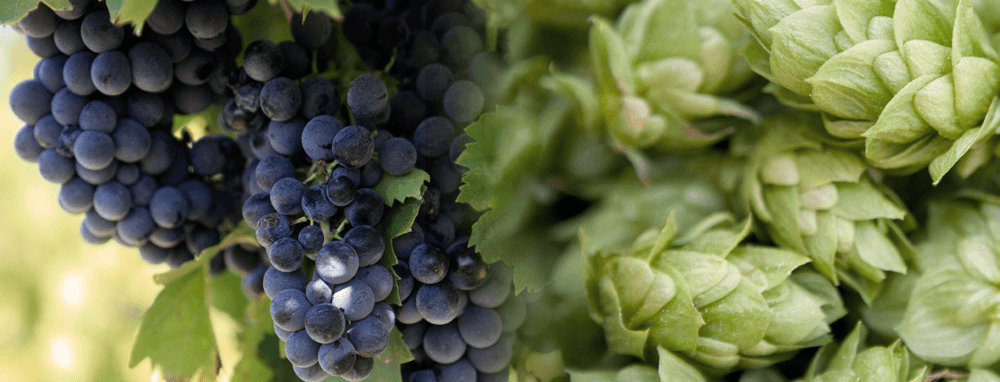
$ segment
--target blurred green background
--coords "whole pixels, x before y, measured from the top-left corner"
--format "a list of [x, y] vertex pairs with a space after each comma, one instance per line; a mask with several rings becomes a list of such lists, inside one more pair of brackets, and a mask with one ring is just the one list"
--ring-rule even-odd
[[7, 105], [10, 89], [20, 81], [31, 77], [33, 67], [38, 59], [27, 48], [23, 37], [4, 25], [0, 30], [0, 98], [4, 101], [0, 111], [0, 229], [0, 373], [0, 381], [158, 381], [164, 379], [152, 370], [148, 359], [133, 369], [128, 368], [129, 354], [142, 313], [152, 302], [161, 287], [153, 283], [152, 275], [168, 270], [167, 265], [151, 266], [143, 262], [135, 249], [124, 248], [112, 242], [101, 246], [91, 246], [82, 241], [78, 232], [83, 215], [71, 215], [62, 210], [57, 203], [58, 185], [47, 183], [40, 177], [36, 164], [22, 161], [13, 151], [13, 135], [23, 124], [11, 112]]

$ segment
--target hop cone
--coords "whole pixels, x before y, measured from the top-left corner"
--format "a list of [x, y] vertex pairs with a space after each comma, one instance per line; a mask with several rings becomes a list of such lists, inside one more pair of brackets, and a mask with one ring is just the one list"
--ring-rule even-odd
[[967, 175], [988, 160], [1000, 121], [996, 94], [1000, 88], [1000, 58], [986, 29], [974, 10], [972, 0], [959, 0], [956, 7], [933, 0], [870, 0], [797, 2], [790, 0], [734, 0], [738, 15], [758, 38], [745, 52], [754, 70], [782, 87], [774, 92], [787, 103], [823, 113], [825, 126], [829, 133], [840, 138], [863, 141], [865, 158], [876, 167], [898, 173], [911, 173], [928, 166], [935, 184], [957, 164], [962, 175]]
[[925, 238], [917, 244], [920, 254], [918, 266], [924, 272], [915, 283], [901, 321], [895, 331], [913, 353], [926, 361], [946, 366], [987, 367], [1000, 361], [1000, 285], [1000, 204], [994, 199], [955, 200], [932, 203], [929, 207]]
[[588, 256], [584, 267], [589, 303], [593, 319], [603, 326], [611, 351], [655, 360], [658, 347], [686, 356], [711, 373], [718, 374], [738, 369], [764, 367], [789, 358], [799, 349], [825, 344], [830, 341], [829, 324], [845, 313], [837, 290], [820, 275], [807, 271], [791, 272], [809, 260], [794, 252], [775, 248], [739, 244], [749, 235], [750, 221], [733, 226], [728, 214], [715, 214], [695, 225], [689, 232], [679, 236], [673, 217], [669, 218], [662, 231], [652, 230], [638, 237], [628, 253], [600, 252]]
[[611, 136], [627, 147], [668, 151], [693, 149], [708, 146], [720, 140], [727, 134], [729, 125], [723, 121], [701, 120], [713, 116], [734, 116], [756, 120], [756, 114], [752, 109], [724, 96], [744, 87], [753, 75], [745, 60], [737, 54], [750, 40], [749, 34], [732, 14], [732, 4], [727, 0], [689, 1], [685, 0], [645, 0], [626, 7], [615, 25], [599, 17], [594, 17], [590, 34], [591, 62], [597, 84], [601, 109]]
[[817, 352], [805, 375], [795, 382], [852, 381], [880, 381], [921, 382], [929, 379], [930, 367], [918, 359], [910, 356], [906, 348], [898, 340], [887, 346], [865, 346], [867, 330], [860, 322], [851, 333], [839, 344], [827, 344]]
[[826, 147], [806, 136], [808, 129], [821, 123], [814, 114], [793, 113], [766, 119], [758, 131], [743, 130], [732, 146], [734, 154], [747, 158], [739, 171], [738, 196], [746, 209], [762, 222], [767, 233], [778, 245], [808, 255], [815, 269], [835, 283], [843, 282], [858, 291], [867, 303], [878, 295], [886, 272], [906, 273], [904, 258], [912, 256], [910, 245], [899, 226], [908, 213], [892, 192], [881, 186], [866, 172], [867, 166], [862, 158], [854, 152]]

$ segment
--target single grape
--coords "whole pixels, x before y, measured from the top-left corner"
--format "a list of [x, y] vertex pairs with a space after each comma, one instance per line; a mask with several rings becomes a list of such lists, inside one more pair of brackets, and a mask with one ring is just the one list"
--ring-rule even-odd
[[333, 285], [337, 285], [345, 283], [353, 279], [358, 269], [358, 256], [354, 248], [341, 241], [333, 241], [323, 246], [319, 251], [316, 258], [316, 273], [325, 281]]
[[258, 40], [249, 44], [246, 48], [244, 54], [244, 68], [248, 76], [254, 80], [261, 82], [266, 82], [276, 77], [283, 70], [283, 58], [280, 51], [274, 42], [267, 40]]
[[464, 313], [458, 318], [458, 327], [464, 341], [470, 346], [474, 348], [485, 348], [493, 345], [498, 341], [503, 331], [503, 325], [500, 315], [494, 310], [473, 305], [468, 307]]
[[149, 203], [149, 209], [154, 221], [161, 227], [166, 228], [176, 228], [181, 227], [187, 218], [189, 207], [189, 203], [182, 192], [176, 188], [167, 186], [158, 189], [153, 195]]
[[144, 91], [154, 93], [159, 93], [164, 91], [171, 85], [174, 76], [172, 63], [170, 57], [165, 50], [155, 43], [149, 42], [140, 42], [132, 47], [127, 54], [131, 65], [132, 81], [135, 86]]
[[254, 248], [249, 248], [240, 244], [233, 244], [226, 247], [223, 252], [226, 267], [234, 273], [242, 277], [244, 277], [256, 268], [259, 262], [259, 256], [257, 252]]
[[207, 136], [200, 139], [193, 144], [190, 150], [190, 154], [193, 173], [200, 176], [211, 176], [222, 172], [226, 163], [226, 155], [223, 151], [221, 146], [222, 140], [216, 136]]
[[449, 259], [445, 252], [435, 245], [429, 244], [421, 244], [413, 249], [408, 262], [411, 275], [418, 281], [425, 284], [434, 284], [443, 281], [449, 272]]
[[271, 203], [275, 210], [279, 213], [287, 215], [293, 215], [302, 211], [301, 204], [301, 200], [305, 190], [305, 186], [299, 181], [293, 177], [287, 177], [276, 181], [270, 191], [270, 197]]
[[96, 53], [107, 52], [117, 48], [122, 43], [124, 36], [124, 28], [114, 25], [111, 21], [109, 12], [105, 10], [100, 10], [91, 13], [84, 17], [81, 27], [81, 38], [88, 49]]
[[[143, 36], [147, 38], [148, 40], [157, 44], [167, 53], [170, 58], [170, 62], [176, 65], [187, 57], [192, 51], [192, 37], [186, 33], [178, 33], [167, 35], [158, 34], [152, 31], [148, 33], [144, 31]], [[177, 70], [175, 65], [175, 75]]]
[[322, 303], [313, 306], [306, 315], [305, 324], [305, 330], [310, 337], [315, 341], [321, 344], [329, 344], [339, 339], [344, 333], [347, 325], [344, 314], [340, 309], [329, 303]]
[[[39, 120], [33, 127], [33, 134], [37, 144], [46, 149], [52, 149], [57, 148], [59, 136], [63, 128], [52, 115], [46, 115]], [[32, 125], [25, 125], [30, 127]]]
[[397, 321], [404, 324], [414, 324], [419, 322], [423, 322], [423, 318], [420, 314], [416, 304], [416, 298], [412, 299], [407, 299], [402, 301], [402, 306], [398, 307], [396, 313]]
[[301, 142], [303, 148], [307, 155], [313, 160], [320, 160], [329, 162], [335, 159], [333, 151], [333, 141], [338, 132], [344, 127], [343, 122], [332, 116], [321, 115], [310, 119], [302, 131]]
[[443, 98], [443, 106], [446, 113], [452, 120], [460, 123], [471, 122], [481, 114], [485, 105], [485, 97], [483, 92], [478, 85], [470, 81], [462, 80], [454, 83], [449, 87]]
[[206, 249], [221, 243], [221, 238], [217, 229], [198, 229], [193, 231], [187, 236], [186, 243], [187, 250], [191, 253], [196, 255], [199, 254]]
[[317, 382], [322, 381], [330, 375], [322, 369], [318, 362], [310, 366], [305, 368], [294, 365], [292, 365], [293, 370], [297, 377], [304, 381], [309, 382]]
[[505, 337], [500, 337], [502, 338], [493, 345], [484, 349], [468, 348], [466, 352], [466, 357], [480, 373], [496, 373], [505, 369], [508, 365], [512, 356], [512, 343]]
[[437, 102], [442, 98], [449, 87], [454, 80], [454, 75], [445, 65], [438, 63], [433, 63], [423, 66], [416, 77], [416, 88], [419, 95], [425, 100], [432, 102]]
[[425, 333], [423, 343], [423, 349], [431, 359], [440, 364], [449, 364], [457, 361], [466, 353], [467, 345], [463, 340], [457, 325], [453, 322], [443, 325], [432, 325], [428, 327]]
[[69, 0], [70, 7], [62, 10], [54, 10], [55, 15], [65, 20], [74, 20], [78, 19], [86, 14], [90, 0]]
[[169, 35], [179, 31], [184, 25], [185, 19], [185, 7], [179, 0], [158, 0], [155, 7], [145, 22], [146, 26], [157, 33], [164, 35]]
[[41, 58], [48, 58], [60, 53], [55, 43], [52, 35], [40, 38], [37, 38], [29, 36], [24, 36], [29, 49], [32, 53]]
[[[152, 174], [156, 174], [166, 170], [176, 154], [170, 146], [172, 139], [161, 132], [150, 134], [142, 124], [130, 119], [120, 119], [111, 137], [114, 143], [114, 157], [122, 162], [131, 163], [142, 161], [141, 168], [145, 171]], [[157, 147], [158, 142], [161, 146]]]
[[275, 323], [272, 324], [273, 328], [276, 335], [282, 342], [287, 342], [288, 338], [292, 332], [285, 330], [280, 327]]
[[341, 167], [337, 166], [333, 171], [330, 176], [332, 178], [336, 178], [342, 176], [344, 176], [348, 178], [357, 186], [361, 184], [361, 175], [359, 169], [350, 169], [345, 167]]
[[418, 224], [414, 224], [409, 231], [393, 239], [392, 243], [394, 251], [398, 260], [408, 260], [413, 250], [419, 245], [424, 243], [423, 231]]
[[284, 66], [283, 70], [279, 74], [279, 76], [286, 77], [293, 79], [298, 79], [310, 73], [311, 71], [311, 60], [307, 51], [300, 45], [293, 41], [284, 41], [277, 44], [277, 48], [281, 53]]
[[382, 169], [392, 175], [402, 175], [408, 172], [413, 168], [417, 161], [417, 152], [415, 147], [408, 139], [398, 138], [392, 138], [385, 142], [385, 146], [379, 153], [379, 163]]
[[41, 153], [44, 149], [35, 138], [35, 130], [33, 126], [25, 125], [16, 132], [14, 139], [14, 148], [16, 153], [22, 160], [33, 163], [38, 161]]
[[356, 279], [360, 280], [370, 287], [373, 292], [375, 301], [381, 301], [387, 298], [393, 289], [393, 277], [389, 270], [382, 266], [377, 264], [364, 267], [359, 269], [356, 275]]
[[358, 226], [365, 225], [374, 226], [381, 220], [384, 210], [384, 204], [381, 198], [377, 192], [369, 188], [363, 188], [356, 192], [355, 200], [345, 208], [345, 215], [353, 226]]
[[273, 267], [267, 267], [263, 275], [263, 290], [268, 297], [274, 299], [278, 293], [288, 289], [293, 289], [300, 292], [304, 289], [308, 282], [307, 277], [301, 268], [292, 272], [281, 272]]
[[316, 278], [307, 285], [305, 291], [307, 298], [313, 305], [326, 304], [330, 303], [332, 299], [333, 290], [330, 285], [321, 279]]
[[469, 299], [476, 305], [487, 308], [496, 308], [506, 301], [511, 292], [511, 287], [512, 275], [505, 268], [494, 265], [488, 281], [480, 287], [469, 292]]
[[368, 118], [375, 117], [377, 114], [384, 113], [388, 105], [388, 92], [385, 83], [379, 78], [372, 74], [363, 74], [356, 77], [351, 83], [348, 90], [347, 102], [351, 110], [357, 118]]
[[132, 70], [130, 64], [126, 55], [116, 49], [98, 54], [93, 60], [90, 73], [91, 79], [96, 89], [106, 95], [114, 96], [122, 94], [129, 88], [132, 82]]
[[260, 100], [260, 92], [263, 86], [262, 84], [256, 83], [249, 83], [243, 85], [235, 92], [234, 97], [236, 106], [245, 111], [251, 113], [253, 113], [259, 110]]
[[129, 186], [129, 190], [133, 203], [138, 206], [147, 206], [151, 200], [153, 195], [158, 188], [157, 181], [148, 175], [143, 174], [135, 184]]
[[302, 105], [302, 94], [298, 85], [292, 80], [286, 77], [277, 77], [266, 82], [260, 92], [260, 110], [270, 119], [280, 121], [287, 121], [294, 117], [298, 112]]
[[421, 346], [423, 341], [424, 335], [429, 324], [425, 321], [420, 321], [414, 324], [401, 325], [400, 331], [404, 342], [410, 350], [416, 349], [416, 348]]
[[300, 268], [305, 257], [305, 253], [300, 243], [295, 239], [289, 237], [285, 237], [275, 241], [267, 250], [272, 266], [281, 271], [286, 272], [291, 272]]
[[[135, 205], [125, 217], [118, 222], [117, 227], [117, 233], [123, 240], [136, 246], [140, 245], [146, 241], [156, 226], [149, 212], [145, 207]], [[95, 208], [97, 204], [96, 195], [95, 195]]]
[[66, 85], [62, 74], [64, 69], [65, 64], [68, 58], [66, 55], [61, 54], [40, 60], [38, 64], [38, 74], [35, 76], [37, 80], [41, 81], [44, 87], [51, 93], [56, 93]]
[[10, 109], [15, 115], [19, 119], [30, 125], [34, 125], [43, 117], [50, 113], [53, 96], [40, 81], [34, 80], [27, 80], [19, 83], [11, 89], [9, 100], [9, 105]]
[[466, 359], [461, 359], [453, 363], [441, 365], [437, 366], [441, 380], [445, 381], [466, 382], [477, 382], [477, 372], [474, 366]]
[[257, 229], [258, 225], [258, 221], [266, 215], [276, 212], [271, 203], [269, 193], [265, 192], [261, 192], [253, 195], [246, 200], [242, 209], [242, 214], [245, 222], [253, 229]]
[[359, 355], [367, 357], [374, 357], [382, 353], [388, 348], [389, 342], [389, 329], [380, 320], [374, 317], [367, 317], [356, 322], [353, 322], [348, 328], [346, 332], [346, 336], [355, 347], [355, 349]]
[[[160, 227], [156, 227], [150, 235], [150, 242], [162, 248], [171, 248], [180, 244], [185, 241], [186, 232], [181, 228], [175, 228], [169, 229]], [[240, 273], [241, 275], [253, 269], [253, 266], [249, 266], [244, 272]]]
[[92, 208], [93, 202], [94, 186], [93, 186], [79, 178], [73, 178], [60, 187], [58, 195], [58, 202], [64, 211], [71, 214], [81, 214], [86, 212]]
[[[274, 323], [285, 330], [292, 331], [296, 331], [304, 329], [306, 316], [311, 306], [303, 292], [297, 289], [286, 289], [277, 293], [272, 299], [270, 306], [270, 313]], [[266, 284], [266, 275], [265, 277], [265, 286]]]
[[330, 202], [326, 195], [326, 185], [319, 184], [308, 187], [303, 195], [302, 200], [302, 207], [306, 216], [315, 221], [326, 221], [332, 218], [337, 213], [337, 207]]
[[116, 182], [113, 181], [98, 185], [94, 193], [94, 207], [100, 216], [111, 221], [119, 221], [126, 217], [132, 207], [131, 194], [126, 187]]
[[139, 253], [142, 259], [149, 264], [156, 265], [164, 263], [170, 258], [173, 253], [170, 248], [163, 248], [150, 242], [139, 246]]
[[358, 255], [360, 267], [366, 267], [377, 263], [384, 253], [385, 245], [384, 240], [380, 232], [376, 229], [370, 226], [359, 225], [354, 227], [345, 234], [343, 240], [344, 242], [354, 248]]
[[353, 181], [351, 181], [347, 176], [338, 176], [330, 179], [326, 185], [326, 189], [327, 197], [333, 205], [342, 207], [351, 204], [354, 200], [356, 193], [356, 187]]
[[332, 20], [327, 16], [319, 12], [310, 12], [303, 18], [301, 13], [296, 13], [289, 22], [292, 36], [296, 43], [307, 49], [313, 49], [318, 48], [325, 44], [330, 38], [333, 26]]
[[321, 344], [317, 343], [309, 336], [305, 330], [299, 330], [291, 333], [285, 343], [285, 351], [286, 357], [293, 365], [301, 367], [308, 367], [314, 365], [318, 362], [318, 355]]
[[418, 290], [415, 298], [416, 302], [416, 307], [421, 317], [435, 325], [443, 325], [449, 323], [461, 314], [463, 309], [463, 303], [465, 292], [455, 289], [448, 281], [443, 281], [436, 284], [422, 285]]
[[117, 123], [117, 118], [114, 110], [104, 102], [97, 100], [92, 100], [85, 104], [80, 112], [79, 119], [79, 125], [84, 130], [92, 130], [107, 133], [113, 133]]
[[350, 370], [344, 373], [341, 377], [349, 381], [356, 382], [367, 379], [372, 373], [374, 365], [373, 358], [366, 357], [359, 354], [356, 358], [354, 364]]
[[[339, 285], [335, 286], [332, 300], [332, 304], [343, 311], [346, 319], [351, 322], [362, 320], [372, 311], [375, 302], [372, 290], [364, 282], [355, 279]], [[352, 340], [356, 347], [359, 345]]]
[[92, 65], [97, 55], [89, 51], [85, 50], [73, 54], [68, 58], [63, 68], [63, 78], [67, 88], [75, 94], [82, 96], [88, 96], [97, 90], [91, 76]]
[[[297, 238], [307, 253], [313, 253], [318, 251], [325, 243], [325, 238], [321, 227], [317, 225], [309, 225], [300, 230]], [[310, 257], [315, 258], [315, 254]]]
[[295, 167], [288, 158], [278, 154], [274, 154], [263, 158], [258, 165], [256, 171], [256, 178], [261, 187], [268, 191], [272, 189], [274, 183], [284, 178], [295, 177]]
[[288, 156], [294, 156], [302, 151], [302, 138], [303, 130], [306, 124], [304, 120], [296, 117], [286, 121], [271, 120], [265, 133], [270, 145], [277, 153]]
[[319, 350], [318, 357], [318, 362], [324, 371], [335, 376], [341, 375], [350, 371], [354, 364], [356, 357], [356, 351], [352, 343], [346, 338], [340, 338], [332, 343], [322, 345]]
[[267, 248], [280, 239], [287, 238], [291, 235], [291, 227], [285, 215], [280, 214], [276, 213], [270, 213], [261, 217], [256, 226], [256, 236], [257, 240], [263, 247]]
[[454, 125], [446, 118], [438, 116], [434, 116], [426, 119], [418, 126], [413, 137], [413, 143], [416, 149], [420, 154], [431, 157], [439, 156], [448, 152], [451, 143], [454, 138]]
[[192, 2], [187, 8], [185, 19], [185, 23], [189, 32], [195, 37], [199, 39], [210, 39], [222, 34], [227, 29], [229, 15], [225, 7], [221, 2], [215, 1], [200, 1]]

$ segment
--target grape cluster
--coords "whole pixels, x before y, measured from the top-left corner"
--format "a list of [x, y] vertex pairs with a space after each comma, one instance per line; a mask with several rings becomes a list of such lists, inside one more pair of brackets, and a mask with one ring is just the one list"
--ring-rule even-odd
[[42, 3], [16, 25], [25, 35], [30, 49], [41, 58], [34, 70], [34, 77], [13, 87], [10, 97], [10, 108], [26, 125], [15, 134], [15, 150], [24, 161], [37, 162], [43, 179], [61, 186], [57, 202], [68, 213], [85, 215], [79, 233], [88, 243], [101, 244], [113, 239], [123, 246], [138, 247], [142, 258], [151, 264], [167, 263], [173, 268], [220, 241], [220, 232], [238, 219], [239, 200], [232, 197], [234, 189], [241, 189], [240, 176], [244, 167], [237, 142], [225, 137], [205, 138], [197, 144], [201, 150], [190, 150], [187, 138], [179, 139], [172, 134], [173, 116], [201, 112], [218, 97], [227, 95], [226, 75], [235, 65], [231, 57], [242, 45], [238, 29], [229, 24], [229, 15], [246, 11], [234, 2], [161, 0], [147, 21], [141, 38], [135, 35], [133, 27], [113, 25], [104, 1], [72, 1], [72, 9], [54, 11]]

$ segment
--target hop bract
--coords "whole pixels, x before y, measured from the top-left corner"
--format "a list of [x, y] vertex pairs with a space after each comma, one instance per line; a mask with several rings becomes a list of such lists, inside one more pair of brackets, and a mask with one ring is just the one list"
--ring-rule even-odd
[[839, 381], [852, 380], [893, 381], [927, 381], [933, 367], [910, 355], [905, 346], [897, 340], [888, 346], [865, 346], [868, 330], [859, 322], [853, 331], [839, 344], [827, 344], [818, 351], [805, 375], [796, 381], [801, 382]]
[[895, 329], [899, 336], [913, 353], [926, 361], [946, 366], [987, 367], [1000, 361], [1000, 320], [995, 313], [1000, 305], [1000, 245], [1000, 205], [994, 200], [955, 200], [934, 202], [929, 207], [926, 238], [918, 244], [921, 256], [919, 265], [924, 272], [914, 285], [901, 322]]
[[717, 372], [764, 367], [791, 357], [800, 349], [824, 344], [830, 341], [829, 324], [846, 313], [835, 288], [821, 276], [807, 270], [792, 272], [810, 260], [795, 252], [776, 248], [741, 244], [750, 232], [750, 220], [734, 225], [730, 215], [723, 213], [708, 217], [686, 233], [680, 234], [672, 217], [661, 231], [649, 231], [637, 238], [632, 250], [625, 253], [599, 252], [586, 258], [585, 271], [588, 297], [592, 315], [603, 327], [612, 352], [654, 359], [657, 347], [684, 355], [704, 367]]
[[614, 25], [598, 17], [594, 18], [590, 34], [591, 62], [597, 84], [602, 112], [611, 136], [628, 147], [669, 151], [694, 149], [708, 146], [727, 136], [729, 125], [718, 121], [699, 121], [714, 116], [734, 116], [755, 120], [757, 113], [726, 95], [744, 87], [753, 76], [744, 59], [738, 56], [739, 49], [750, 40], [747, 32], [732, 15], [732, 6], [729, 0], [696, 1], [674, 0], [646, 0], [628, 6]]
[[900, 226], [909, 214], [896, 195], [878, 183], [866, 172], [867, 166], [861, 156], [853, 152], [829, 147], [807, 137], [810, 128], [819, 126], [821, 122], [816, 115], [803, 113], [791, 113], [767, 119], [756, 131], [745, 130], [733, 146], [733, 153], [746, 159], [739, 172], [738, 199], [763, 225], [771, 239], [782, 247], [797, 251], [810, 257], [816, 270], [836, 283], [843, 282], [860, 293], [865, 302], [873, 300], [881, 289], [880, 281], [886, 278], [885, 272], [905, 273], [907, 268], [903, 258], [912, 257], [909, 244]]
[[[929, 0], [818, 1], [802, 7], [790, 1], [734, 0], [737, 12], [758, 39], [745, 52], [754, 70], [783, 88], [775, 92], [788, 103], [823, 113], [825, 126], [829, 133], [840, 138], [864, 141], [864, 156], [874, 166], [900, 173], [912, 173], [928, 166], [935, 184], [976, 145], [987, 145], [999, 126], [997, 92], [1000, 88], [1000, 58], [970, 0], [960, 0], [954, 10]], [[965, 175], [983, 163], [982, 156], [972, 156], [973, 163], [963, 163], [960, 167]]]

